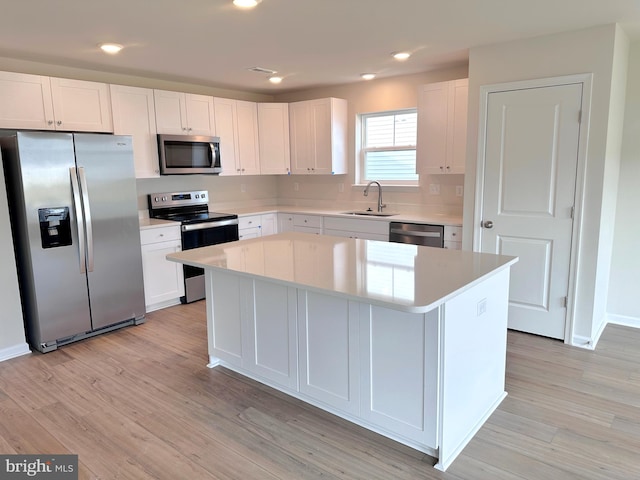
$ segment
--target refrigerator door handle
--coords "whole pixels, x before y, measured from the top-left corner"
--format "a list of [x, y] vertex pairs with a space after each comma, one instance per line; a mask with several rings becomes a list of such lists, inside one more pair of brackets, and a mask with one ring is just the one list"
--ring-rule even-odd
[[94, 256], [92, 226], [92, 221], [88, 191], [84, 167], [78, 167], [83, 206], [85, 221], [87, 241], [87, 271], [92, 272], [94, 268]]
[[80, 197], [80, 191], [78, 183], [77, 170], [74, 166], [69, 168], [72, 188], [73, 201], [77, 225], [78, 235], [78, 244], [80, 260], [80, 273], [86, 273], [86, 258], [84, 229], [82, 220], [83, 216]]

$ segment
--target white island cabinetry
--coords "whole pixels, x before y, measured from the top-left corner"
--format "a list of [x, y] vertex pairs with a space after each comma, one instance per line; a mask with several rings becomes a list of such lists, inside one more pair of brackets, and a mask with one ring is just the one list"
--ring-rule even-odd
[[[186, 251], [167, 256], [171, 260], [205, 269], [210, 367], [222, 365], [439, 459], [435, 468], [446, 469], [504, 398], [509, 271], [516, 258], [392, 243], [292, 232]], [[381, 248], [386, 259], [402, 258], [403, 289], [370, 289], [371, 285], [392, 285], [397, 274], [394, 268], [377, 268]]]

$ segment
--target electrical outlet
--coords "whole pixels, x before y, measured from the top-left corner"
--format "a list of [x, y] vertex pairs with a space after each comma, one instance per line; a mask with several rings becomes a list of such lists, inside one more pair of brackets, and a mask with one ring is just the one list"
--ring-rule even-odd
[[298, 182], [294, 182], [293, 187], [294, 191], [299, 191], [299, 184]]
[[461, 197], [463, 196], [463, 186], [458, 185], [457, 187], [456, 185], [456, 196]]
[[477, 316], [482, 316], [485, 312], [486, 314], [487, 302], [486, 298], [484, 298], [478, 302], [477, 307]]
[[242, 183], [240, 187], [241, 187], [241, 191], [242, 193], [246, 192], [246, 185]]
[[429, 184], [429, 193], [432, 195], [440, 195], [440, 184]]

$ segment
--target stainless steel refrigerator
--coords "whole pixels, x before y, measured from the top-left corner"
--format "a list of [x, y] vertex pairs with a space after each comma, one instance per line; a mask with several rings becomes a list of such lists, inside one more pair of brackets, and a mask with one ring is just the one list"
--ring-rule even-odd
[[125, 136], [44, 132], [5, 132], [0, 137], [0, 144], [5, 175], [23, 311], [27, 336], [32, 347], [45, 353], [65, 344], [124, 326], [143, 322], [145, 309], [136, 189], [131, 137]]

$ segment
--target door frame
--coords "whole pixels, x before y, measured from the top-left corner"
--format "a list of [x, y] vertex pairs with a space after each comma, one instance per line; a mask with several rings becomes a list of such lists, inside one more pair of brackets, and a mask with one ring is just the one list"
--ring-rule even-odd
[[569, 266], [569, 274], [567, 308], [565, 324], [564, 344], [572, 344], [576, 306], [577, 279], [579, 274], [579, 263], [582, 240], [581, 236], [583, 220], [584, 193], [586, 189], [586, 176], [593, 75], [588, 73], [510, 82], [480, 86], [480, 96], [476, 174], [475, 185], [475, 201], [473, 219], [473, 251], [480, 252], [482, 245], [482, 227], [481, 229], [484, 192], [484, 179], [486, 159], [486, 141], [489, 94], [500, 92], [576, 84], [582, 84], [582, 109], [579, 133], [578, 153], [574, 202], [574, 209]]

